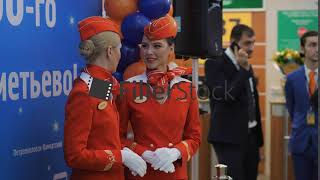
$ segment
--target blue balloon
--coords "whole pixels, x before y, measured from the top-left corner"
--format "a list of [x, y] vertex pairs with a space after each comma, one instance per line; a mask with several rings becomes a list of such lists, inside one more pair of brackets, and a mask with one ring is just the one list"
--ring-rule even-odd
[[119, 72], [124, 72], [127, 67], [128, 66], [133, 63], [138, 61], [140, 57], [140, 50], [138, 45], [134, 45], [128, 42], [129, 41], [124, 41], [122, 42], [121, 53], [121, 58], [117, 68], [118, 73]]
[[123, 73], [119, 72], [114, 72], [113, 75], [119, 82], [122, 82], [123, 80]]
[[150, 24], [150, 20], [145, 16], [141, 13], [137, 12], [127, 16], [123, 21], [121, 26], [121, 30], [125, 39], [129, 42], [136, 45], [140, 43], [141, 43], [143, 37], [144, 31], [144, 27], [149, 24]]
[[170, 0], [139, 0], [138, 4], [138, 8], [141, 13], [142, 13], [147, 17], [151, 19], [157, 19], [164, 16], [169, 12], [171, 3], [170, 4]]

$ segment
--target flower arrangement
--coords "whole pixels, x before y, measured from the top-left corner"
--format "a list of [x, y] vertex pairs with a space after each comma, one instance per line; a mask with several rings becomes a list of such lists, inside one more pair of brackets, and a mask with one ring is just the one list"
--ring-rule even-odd
[[290, 49], [285, 49], [285, 50], [278, 52], [276, 52], [273, 56], [273, 60], [276, 64], [278, 68], [282, 73], [286, 75], [291, 72], [295, 70], [304, 64], [303, 59], [300, 55], [301, 54], [297, 51]]

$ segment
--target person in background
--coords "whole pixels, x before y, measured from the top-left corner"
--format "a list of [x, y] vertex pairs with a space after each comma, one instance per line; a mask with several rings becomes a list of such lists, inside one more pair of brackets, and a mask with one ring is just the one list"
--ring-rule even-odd
[[285, 88], [286, 104], [292, 122], [290, 127], [292, 128], [289, 146], [293, 158], [294, 172], [296, 180], [318, 180], [318, 107], [317, 96], [318, 80], [318, 32], [314, 31], [309, 31], [302, 35], [300, 42], [301, 50], [304, 55], [304, 66], [289, 74], [286, 81]]
[[259, 148], [263, 145], [263, 138], [261, 124], [261, 118], [259, 104], [259, 95], [256, 86], [256, 81], [253, 70], [248, 59], [252, 56], [255, 40], [255, 34], [252, 28], [245, 25], [239, 24], [232, 29], [231, 36], [231, 44], [224, 52], [222, 56], [216, 59], [208, 59], [205, 64], [205, 73], [206, 83], [211, 93], [210, 97], [211, 121], [208, 137], [208, 141], [212, 144], [217, 156], [218, 162], [228, 166], [228, 174], [235, 180], [256, 180], [258, 171], [258, 165], [260, 158]]
[[123, 164], [129, 168], [133, 172], [142, 176], [146, 173], [146, 162], [137, 154], [127, 148], [122, 149], [119, 134], [119, 115], [116, 106], [114, 102], [120, 87], [118, 82], [111, 74], [115, 72], [121, 56], [120, 52], [121, 42], [119, 34], [112, 21], [98, 16], [83, 19], [78, 25], [81, 38], [80, 47], [80, 53], [85, 57], [87, 65], [82, 71], [81, 75], [74, 82], [73, 88], [69, 95], [65, 108], [64, 147], [64, 155], [68, 166], [72, 168], [71, 180], [124, 180]]
[[[169, 56], [174, 50], [174, 39], [177, 33], [177, 28], [175, 20], [169, 15], [155, 20], [151, 24], [145, 27], [144, 32], [144, 36], [141, 45], [141, 57], [145, 62], [147, 69], [143, 74], [128, 79], [129, 83], [124, 84], [124, 91], [119, 103], [119, 109], [121, 125], [120, 130], [122, 143], [141, 156], [147, 163], [148, 167], [146, 175], [142, 178], [136, 177], [130, 173], [125, 173], [128, 180], [138, 179], [149, 180], [187, 180], [187, 163], [196, 152], [199, 147], [201, 138], [198, 101], [195, 90], [192, 86], [191, 82], [179, 76], [192, 73], [191, 69], [180, 67], [169, 66]], [[134, 135], [134, 139], [127, 139], [127, 129], [130, 121]]]

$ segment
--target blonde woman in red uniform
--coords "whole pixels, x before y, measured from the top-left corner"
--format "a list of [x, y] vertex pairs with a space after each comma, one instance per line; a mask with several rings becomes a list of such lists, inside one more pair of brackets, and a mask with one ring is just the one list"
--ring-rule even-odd
[[146, 171], [146, 162], [138, 155], [127, 148], [122, 149], [119, 134], [119, 116], [114, 101], [120, 87], [117, 81], [111, 74], [116, 70], [120, 57], [121, 40], [118, 31], [111, 20], [100, 17], [90, 17], [85, 19], [78, 24], [81, 38], [80, 49], [81, 54], [85, 57], [87, 65], [82, 71], [81, 75], [74, 82], [73, 88], [68, 98], [65, 109], [64, 153], [66, 162], [72, 169], [71, 180], [124, 180], [122, 163], [129, 168], [133, 173], [143, 176]]
[[[141, 56], [147, 67], [147, 71], [140, 75], [130, 78], [127, 83], [123, 84], [120, 95], [119, 106], [120, 122], [120, 134], [122, 143], [127, 147], [141, 156], [146, 161], [148, 166], [146, 175], [142, 178], [133, 173], [125, 173], [128, 180], [140, 179], [147, 180], [187, 180], [187, 162], [196, 152], [200, 144], [200, 126], [198, 104], [196, 93], [190, 81], [179, 76], [191, 74], [191, 69], [180, 67], [172, 67], [168, 66], [169, 57], [174, 51], [174, 39], [177, 33], [177, 28], [175, 20], [170, 16], [166, 16], [159, 19], [155, 20], [145, 28], [144, 35], [141, 46]], [[134, 136], [133, 140], [127, 139], [127, 128], [130, 121]]]

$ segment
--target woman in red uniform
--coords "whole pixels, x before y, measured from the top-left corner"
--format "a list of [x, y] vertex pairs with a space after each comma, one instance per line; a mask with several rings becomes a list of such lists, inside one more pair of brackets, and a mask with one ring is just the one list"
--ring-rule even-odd
[[[128, 180], [136, 179], [153, 180], [187, 180], [187, 162], [196, 152], [200, 144], [200, 127], [198, 102], [195, 90], [192, 86], [191, 82], [179, 76], [191, 74], [191, 69], [180, 67], [171, 68], [168, 64], [169, 57], [174, 51], [174, 38], [177, 33], [177, 28], [175, 20], [170, 16], [166, 16], [159, 19], [155, 20], [145, 28], [144, 35], [141, 46], [141, 56], [145, 63], [147, 68], [146, 72], [140, 75], [128, 79], [129, 83], [123, 84], [119, 101], [120, 127], [120, 134], [122, 143], [129, 148], [138, 154], [146, 161], [148, 166], [146, 175], [142, 178], [130, 173], [125, 173]], [[134, 136], [133, 140], [127, 139], [127, 128], [130, 121]]]
[[123, 170], [123, 164], [129, 168], [133, 173], [143, 176], [146, 171], [146, 162], [138, 155], [126, 147], [122, 150], [119, 134], [119, 116], [114, 101], [120, 87], [118, 83], [111, 73], [116, 70], [120, 57], [120, 53], [121, 43], [119, 33], [111, 20], [100, 17], [90, 17], [85, 19], [78, 24], [81, 38], [80, 49], [81, 54], [85, 57], [87, 65], [82, 71], [81, 76], [75, 80], [73, 88], [68, 98], [65, 109], [64, 153], [66, 162], [72, 169], [71, 180], [120, 180], [124, 179]]

